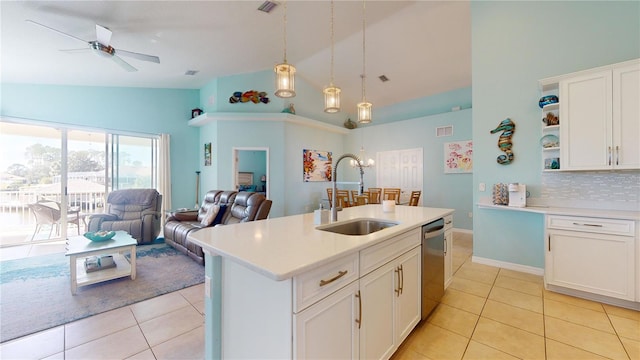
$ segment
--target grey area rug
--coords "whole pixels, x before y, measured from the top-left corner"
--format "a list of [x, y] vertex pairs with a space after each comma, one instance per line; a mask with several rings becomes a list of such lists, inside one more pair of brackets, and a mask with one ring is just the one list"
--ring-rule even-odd
[[141, 301], [160, 295], [204, 282], [204, 267], [165, 244], [137, 246], [137, 275], [135, 281], [127, 277], [87, 286], [79, 287], [76, 296], [71, 295], [70, 286], [69, 259], [63, 254], [54, 254], [0, 262], [0, 343], [9, 340]]

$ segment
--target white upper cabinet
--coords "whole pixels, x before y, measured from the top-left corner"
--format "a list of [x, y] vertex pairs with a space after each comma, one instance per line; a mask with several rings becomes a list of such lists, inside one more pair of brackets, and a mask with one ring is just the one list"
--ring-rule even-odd
[[640, 62], [626, 66], [617, 67], [613, 69], [613, 149], [614, 153], [613, 158], [613, 167], [620, 169], [636, 169], [640, 168]]
[[582, 72], [564, 77], [559, 81], [560, 115], [560, 163], [563, 170], [640, 169], [640, 146], [638, 140], [640, 133], [640, 84], [640, 61], [633, 61]]

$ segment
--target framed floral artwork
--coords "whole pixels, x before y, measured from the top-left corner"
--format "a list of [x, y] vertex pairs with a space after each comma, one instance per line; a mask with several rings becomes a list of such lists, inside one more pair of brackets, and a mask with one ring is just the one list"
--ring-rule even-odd
[[472, 140], [444, 143], [444, 173], [471, 173], [473, 168], [473, 149]]
[[323, 151], [303, 149], [303, 181], [306, 182], [331, 181], [332, 175], [332, 153], [328, 151]]

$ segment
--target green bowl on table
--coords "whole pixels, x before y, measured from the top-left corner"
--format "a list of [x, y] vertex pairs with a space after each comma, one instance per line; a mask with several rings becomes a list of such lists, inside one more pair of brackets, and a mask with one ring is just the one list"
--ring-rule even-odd
[[115, 231], [100, 231], [96, 232], [86, 232], [83, 236], [90, 240], [96, 242], [106, 241], [111, 239], [116, 235]]

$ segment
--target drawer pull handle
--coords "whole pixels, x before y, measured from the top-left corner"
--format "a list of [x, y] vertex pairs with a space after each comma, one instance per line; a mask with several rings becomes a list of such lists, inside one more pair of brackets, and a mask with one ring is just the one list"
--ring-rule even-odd
[[573, 222], [573, 225], [579, 226], [583, 226], [598, 227], [603, 227], [603, 225], [601, 224], [597, 224], [581, 223]]
[[400, 294], [404, 293], [403, 292], [404, 284], [404, 274], [403, 265], [400, 265], [400, 268], [399, 268], [401, 276], [400, 290]]
[[337, 280], [347, 274], [348, 271], [346, 270], [342, 271], [339, 271], [337, 275], [332, 278], [328, 280], [323, 280], [325, 279], [320, 280], [319, 285], [321, 287], [329, 284]]
[[357, 299], [358, 297], [359, 314], [358, 319], [355, 320], [355, 321], [358, 325], [358, 329], [362, 328], [361, 327], [362, 319], [362, 304], [360, 290], [358, 290], [355, 296]]

